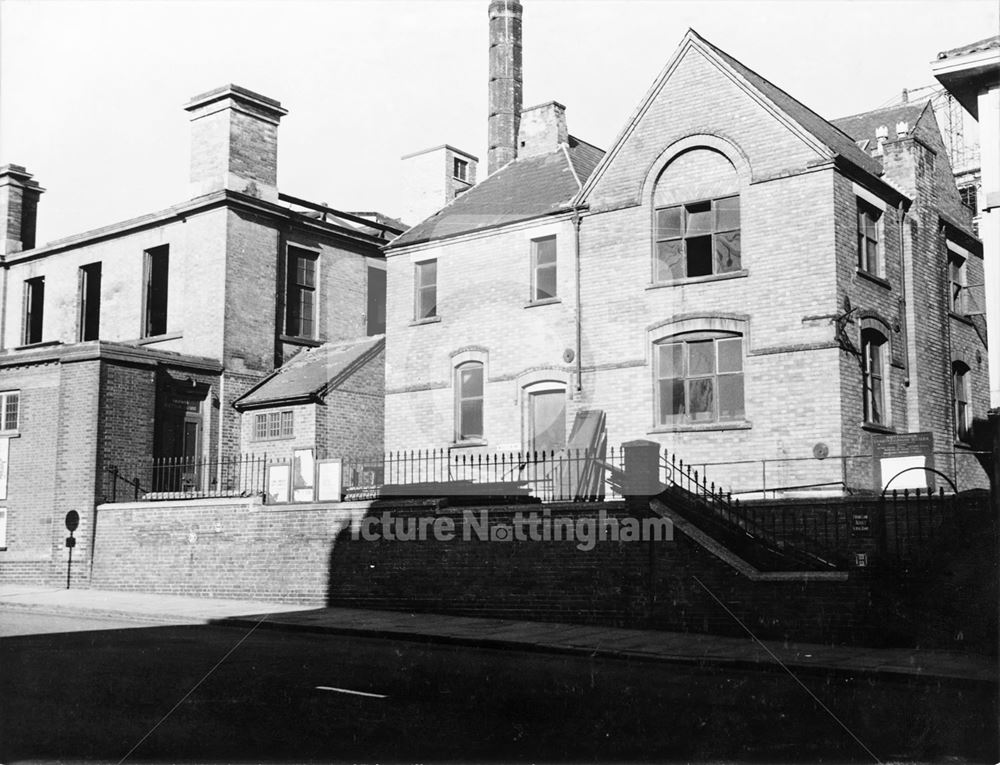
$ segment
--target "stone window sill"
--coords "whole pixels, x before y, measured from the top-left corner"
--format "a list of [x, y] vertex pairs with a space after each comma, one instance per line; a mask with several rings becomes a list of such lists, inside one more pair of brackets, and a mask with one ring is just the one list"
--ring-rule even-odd
[[657, 426], [647, 431], [648, 434], [687, 432], [720, 431], [752, 429], [752, 422], [743, 420], [745, 421], [713, 422]]
[[322, 345], [322, 341], [311, 338], [307, 338], [294, 336], [284, 335], [285, 334], [279, 336], [280, 341], [283, 342], [295, 345], [299, 345], [311, 347], [318, 347]]
[[417, 326], [429, 324], [437, 323], [441, 322], [441, 317], [439, 316], [430, 317], [421, 319], [415, 319], [409, 323], [409, 326]]
[[16, 351], [27, 350], [57, 346], [62, 344], [62, 341], [56, 340], [44, 341], [17, 346], [13, 349]]
[[522, 306], [525, 308], [530, 308], [547, 305], [558, 304], [562, 302], [560, 298], [556, 297], [539, 300], [531, 301]]
[[954, 311], [949, 311], [950, 318], [971, 326], [974, 326], [973, 322], [970, 316], [963, 314], [957, 313]]
[[897, 434], [896, 429], [882, 424], [867, 422], [863, 422], [860, 426], [862, 429], [873, 433], [882, 434]]
[[484, 447], [488, 445], [488, 441], [485, 439], [464, 439], [466, 440], [456, 441], [449, 444], [449, 448], [456, 449], [480, 447]]
[[169, 341], [183, 338], [183, 331], [178, 331], [159, 335], [140, 338], [136, 344], [139, 345], [146, 345]]
[[648, 290], [711, 282], [740, 278], [749, 276], [749, 272], [746, 268], [740, 270], [697, 277], [693, 277], [652, 283], [645, 288]]
[[858, 276], [863, 278], [888, 290], [892, 289], [890, 282], [888, 280], [859, 268], [856, 272]]

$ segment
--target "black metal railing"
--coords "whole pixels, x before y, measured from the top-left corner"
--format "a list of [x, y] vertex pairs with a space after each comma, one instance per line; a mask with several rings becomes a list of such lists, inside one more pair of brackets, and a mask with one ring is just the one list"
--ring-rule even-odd
[[163, 500], [170, 499], [236, 497], [258, 495], [264, 492], [267, 465], [274, 461], [265, 456], [242, 455], [212, 459], [170, 458], [154, 458], [106, 466], [105, 473], [107, 477], [104, 488], [105, 499], [112, 502], [132, 500]]
[[620, 449], [611, 448], [602, 453], [588, 449], [527, 452], [499, 452], [438, 449], [397, 451], [371, 458], [345, 459], [343, 466], [345, 496], [349, 499], [383, 497], [456, 496], [503, 497], [531, 496], [544, 501], [620, 499], [624, 457]]

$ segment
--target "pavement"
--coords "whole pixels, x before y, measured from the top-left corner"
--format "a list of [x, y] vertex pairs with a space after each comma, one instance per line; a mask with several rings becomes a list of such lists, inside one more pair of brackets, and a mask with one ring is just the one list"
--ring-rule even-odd
[[313, 632], [494, 648], [695, 665], [862, 675], [876, 675], [904, 680], [916, 677], [946, 681], [998, 682], [997, 657], [937, 650], [824, 645], [608, 627], [343, 608], [312, 608], [304, 605], [261, 601], [200, 598], [164, 594], [84, 589], [67, 590], [50, 586], [0, 585], [0, 609], [123, 619], [162, 624], [218, 624], [243, 627]]

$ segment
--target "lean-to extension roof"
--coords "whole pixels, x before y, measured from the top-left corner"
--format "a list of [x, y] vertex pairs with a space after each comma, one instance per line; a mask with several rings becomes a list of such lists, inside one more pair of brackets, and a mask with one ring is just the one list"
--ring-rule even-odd
[[389, 245], [389, 249], [441, 239], [558, 213], [569, 209], [571, 202], [603, 156], [603, 151], [570, 135], [568, 145], [547, 154], [514, 160], [467, 191], [436, 213], [398, 237]]
[[235, 402], [234, 406], [239, 410], [250, 409], [285, 403], [306, 403], [318, 401], [337, 387], [378, 354], [384, 345], [384, 336], [376, 336], [348, 342], [330, 343], [302, 351]]

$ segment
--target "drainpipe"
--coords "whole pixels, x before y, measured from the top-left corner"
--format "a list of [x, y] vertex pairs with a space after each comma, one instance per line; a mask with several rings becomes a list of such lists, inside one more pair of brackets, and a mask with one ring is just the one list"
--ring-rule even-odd
[[952, 366], [954, 362], [951, 311], [951, 296], [950, 265], [947, 244], [947, 232], [945, 226], [941, 225], [938, 230], [938, 237], [935, 244], [943, 274], [945, 336], [947, 344], [947, 356], [945, 360], [945, 375], [946, 385], [949, 392], [950, 412], [947, 420], [950, 424], [950, 430], [945, 433], [951, 445], [952, 469], [957, 491], [958, 480], [956, 437], [957, 439], [956, 397]]
[[901, 204], [899, 219], [899, 239], [901, 296], [899, 300], [899, 314], [901, 318], [903, 352], [904, 386], [908, 388], [910, 384], [910, 363], [908, 339], [908, 326], [906, 280], [907, 276], [904, 239], [905, 233], [905, 220], [906, 212]]
[[575, 272], [576, 307], [575, 315], [576, 347], [576, 376], [577, 380], [576, 389], [577, 394], [582, 393], [582, 359], [581, 355], [582, 345], [581, 287], [580, 231], [582, 220], [579, 207], [573, 207], [574, 242]]

